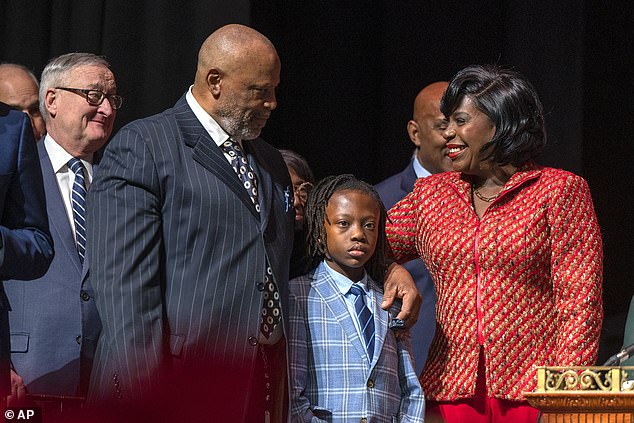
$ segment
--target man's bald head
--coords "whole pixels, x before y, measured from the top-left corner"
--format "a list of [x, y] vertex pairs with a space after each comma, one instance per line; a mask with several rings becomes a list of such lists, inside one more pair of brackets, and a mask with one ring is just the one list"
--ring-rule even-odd
[[0, 101], [7, 104], [28, 114], [30, 118], [35, 139], [39, 140], [46, 132], [44, 121], [39, 109], [38, 96], [38, 81], [34, 74], [27, 68], [21, 65], [5, 63], [0, 65]]
[[277, 55], [275, 48], [269, 39], [257, 31], [249, 27], [238, 24], [230, 24], [220, 28], [210, 35], [203, 43], [198, 53], [197, 80], [199, 75], [204, 77], [208, 70], [214, 67], [220, 68], [226, 72], [232, 72], [246, 60], [255, 56], [260, 55], [264, 52]]
[[432, 115], [435, 116], [439, 114], [440, 101], [449, 83], [445, 81], [439, 81], [428, 85], [421, 90], [415, 98], [413, 114], [413, 119], [416, 120], [421, 119], [426, 116]]
[[416, 145], [417, 149], [416, 153], [419, 161], [423, 167], [431, 173], [438, 173], [452, 170], [451, 161], [447, 156], [447, 151], [445, 147], [445, 140], [442, 133], [446, 127], [446, 122], [444, 116], [440, 111], [440, 101], [448, 85], [447, 81], [439, 81], [428, 85], [419, 92], [414, 101], [413, 119], [408, 122], [408, 133], [412, 142]]
[[192, 93], [203, 109], [231, 136], [237, 139], [253, 139], [259, 135], [271, 112], [277, 105], [275, 94], [275, 89], [279, 83], [280, 69], [280, 61], [275, 48], [269, 39], [257, 31], [244, 25], [232, 24], [220, 28], [210, 35], [203, 43], [199, 52], [197, 69]]

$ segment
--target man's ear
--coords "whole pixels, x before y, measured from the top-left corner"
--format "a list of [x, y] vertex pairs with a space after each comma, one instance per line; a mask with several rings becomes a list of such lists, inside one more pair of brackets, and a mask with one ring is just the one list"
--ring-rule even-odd
[[44, 103], [47, 110], [48, 116], [55, 117], [57, 112], [57, 100], [56, 91], [50, 87], [45, 94], [45, 101]]
[[407, 131], [411, 141], [418, 149], [420, 146], [420, 141], [418, 137], [420, 132], [420, 130], [419, 126], [417, 122], [413, 120], [409, 120], [407, 126]]
[[222, 73], [217, 68], [211, 68], [207, 74], [207, 78], [206, 79], [209, 91], [215, 96], [218, 96], [220, 93], [220, 88], [222, 80]]

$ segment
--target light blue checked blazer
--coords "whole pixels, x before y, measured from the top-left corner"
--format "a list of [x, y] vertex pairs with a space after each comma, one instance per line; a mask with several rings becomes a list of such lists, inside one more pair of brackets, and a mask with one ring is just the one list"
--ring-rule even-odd
[[290, 304], [288, 316], [289, 327], [287, 331], [289, 350], [289, 364], [291, 391], [291, 422], [338, 422], [359, 421], [364, 417], [369, 422], [422, 422], [424, 413], [424, 396], [413, 366], [409, 333], [402, 331], [397, 338], [392, 330], [388, 330], [388, 312], [381, 309], [382, 288], [369, 277], [368, 282], [374, 293], [374, 308], [373, 312], [376, 332], [374, 359], [369, 363], [364, 342], [357, 333], [352, 316], [349, 312], [342, 295], [322, 263], [311, 273], [290, 281]]

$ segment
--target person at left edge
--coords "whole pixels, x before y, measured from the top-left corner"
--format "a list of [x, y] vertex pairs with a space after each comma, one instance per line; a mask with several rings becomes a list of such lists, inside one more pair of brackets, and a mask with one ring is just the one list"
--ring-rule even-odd
[[98, 150], [108, 141], [122, 98], [117, 94], [117, 87], [114, 75], [105, 59], [90, 53], [73, 52], [51, 59], [42, 72], [40, 95], [41, 110], [45, 112], [47, 135], [37, 144], [43, 177], [49, 225], [56, 248], [56, 254], [47, 273], [29, 285], [13, 281], [6, 283], [6, 289], [12, 308], [10, 315], [13, 365], [16, 371], [25, 380], [29, 394], [65, 396], [55, 402], [72, 402], [72, 397], [84, 397], [87, 389], [92, 359], [101, 325], [90, 286], [86, 283], [89, 261], [82, 250], [82, 239], [85, 235], [78, 204], [76, 182], [89, 191], [91, 178], [98, 166]]
[[[26, 114], [12, 109], [4, 103], [0, 103], [0, 281], [8, 279], [30, 280], [42, 276], [47, 270], [53, 257], [53, 242], [50, 235], [46, 213], [45, 197], [36, 145], [29, 118]], [[0, 282], [0, 395], [2, 402], [8, 397], [9, 401], [24, 394], [23, 386], [19, 391], [16, 382], [10, 375], [10, 344], [8, 315], [10, 306], [3, 287]]]
[[[175, 395], [185, 395], [184, 400], [193, 401], [205, 413], [213, 412], [214, 420], [238, 422], [283, 421], [286, 380], [274, 380], [285, 366], [284, 315], [288, 302], [288, 276], [294, 224], [293, 191], [287, 168], [279, 152], [258, 136], [277, 105], [275, 92], [280, 80], [280, 61], [274, 45], [264, 35], [244, 25], [232, 24], [219, 28], [204, 41], [200, 49], [194, 82], [171, 110], [127, 124], [107, 145], [88, 198], [88, 245], [91, 260], [90, 283], [95, 290], [97, 306], [103, 327], [98, 343], [88, 397], [89, 405], [105, 404], [108, 412], [118, 409], [124, 414], [129, 403], [143, 403], [163, 393], [173, 402]], [[267, 328], [270, 302], [272, 316], [279, 316], [279, 301], [275, 309], [276, 293], [268, 291], [278, 289], [282, 319]], [[166, 400], [148, 408], [150, 412], [171, 402]], [[417, 292], [410, 277], [407, 291]], [[266, 375], [273, 376], [272, 384], [266, 385]]]
[[35, 141], [42, 139], [46, 132], [44, 120], [39, 107], [38, 96], [39, 87], [37, 78], [28, 68], [20, 64], [12, 63], [0, 63], [0, 102], [5, 103], [14, 108], [22, 111], [28, 115], [30, 119]]

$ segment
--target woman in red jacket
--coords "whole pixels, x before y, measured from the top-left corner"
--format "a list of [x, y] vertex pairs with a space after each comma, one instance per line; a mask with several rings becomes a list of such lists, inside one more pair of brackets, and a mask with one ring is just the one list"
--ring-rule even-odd
[[414, 191], [390, 209], [387, 231], [390, 246], [397, 261], [402, 262], [421, 256], [434, 279], [437, 295], [437, 330], [421, 380], [428, 402], [428, 415], [439, 415], [447, 422], [535, 422], [539, 413], [524, 400], [523, 393], [536, 388], [536, 365], [583, 366], [592, 365], [596, 359], [602, 318], [602, 241], [588, 186], [582, 178], [566, 171], [540, 166], [532, 162], [546, 143], [542, 105], [532, 85], [517, 73], [494, 66], [470, 66], [458, 72], [451, 82], [442, 100], [441, 109], [448, 120], [445, 136], [454, 171], [417, 180]]

